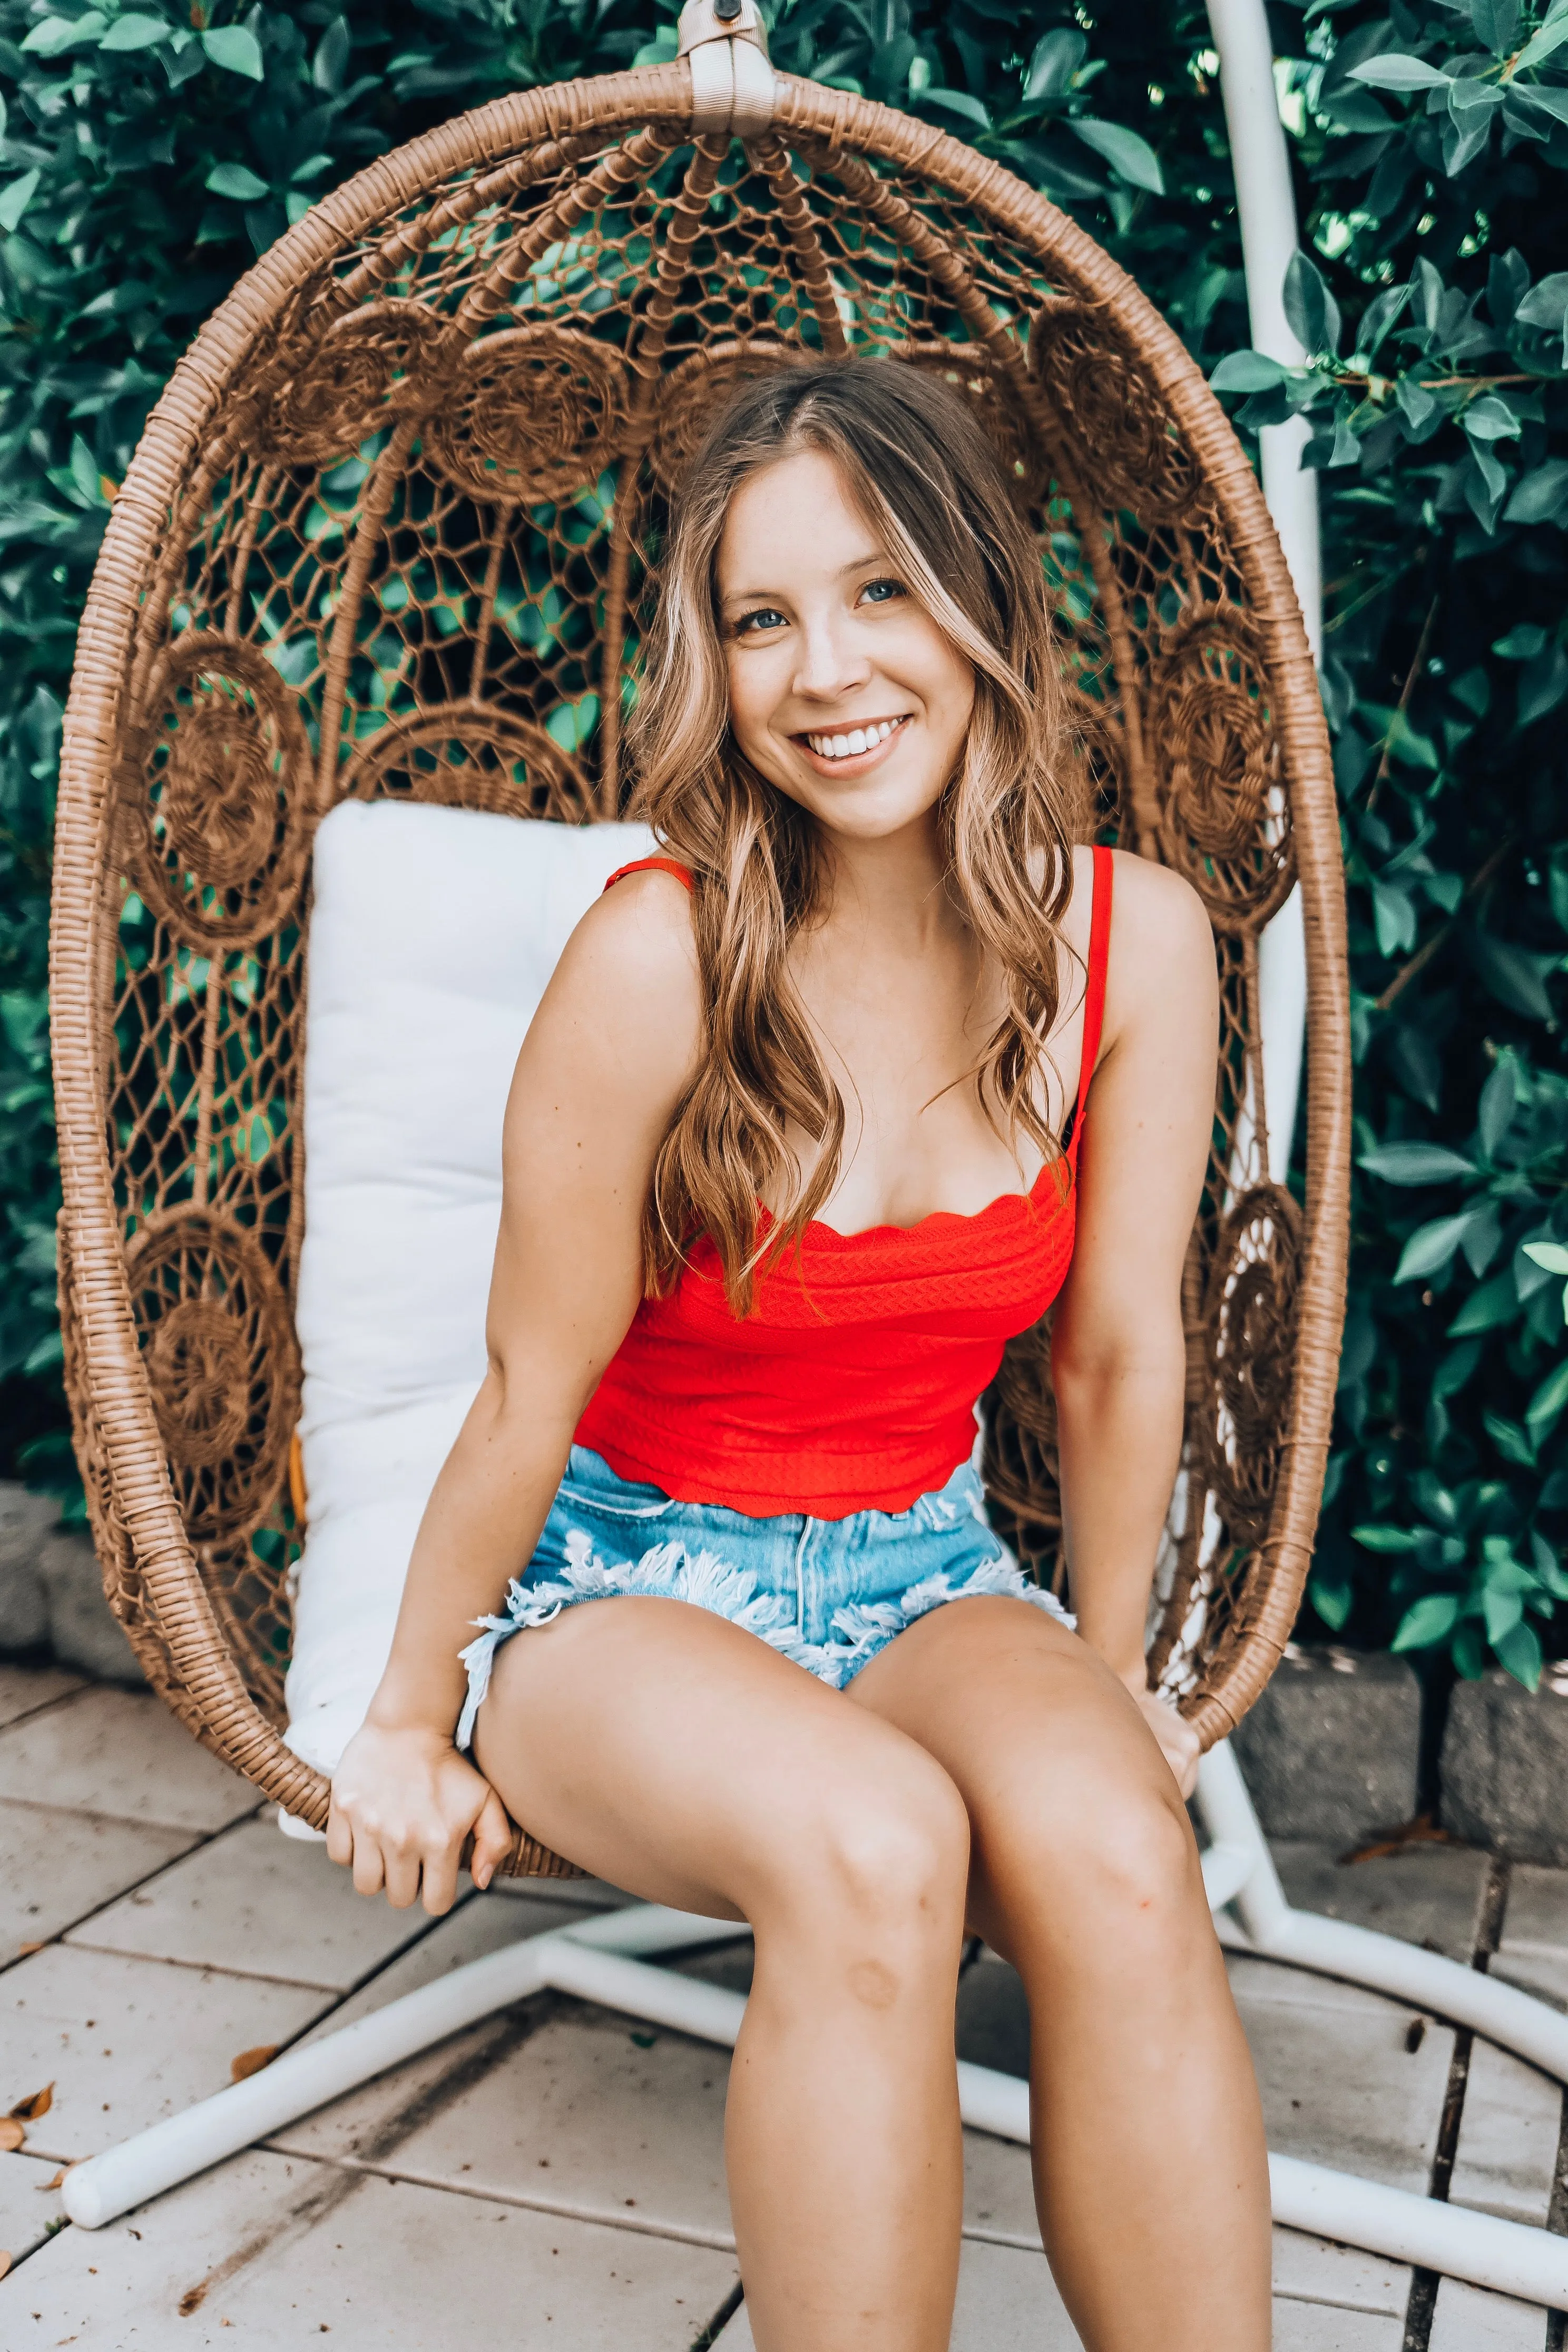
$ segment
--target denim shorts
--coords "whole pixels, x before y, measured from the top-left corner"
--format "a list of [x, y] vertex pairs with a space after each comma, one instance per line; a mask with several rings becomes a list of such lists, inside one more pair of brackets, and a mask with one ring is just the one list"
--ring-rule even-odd
[[946, 1601], [998, 1593], [1027, 1601], [1070, 1627], [1074, 1622], [1055, 1597], [1026, 1577], [986, 1522], [982, 1485], [971, 1463], [964, 1462], [945, 1484], [896, 1514], [868, 1508], [831, 1521], [798, 1513], [755, 1517], [722, 1506], [676, 1501], [654, 1486], [622, 1481], [597, 1453], [575, 1444], [530, 1567], [508, 1586], [504, 1613], [475, 1621], [480, 1635], [461, 1652], [469, 1688], [455, 1738], [458, 1748], [468, 1747], [499, 1644], [520, 1630], [549, 1622], [567, 1606], [628, 1594], [683, 1601], [724, 1616], [835, 1688], [841, 1688], [900, 1632]]

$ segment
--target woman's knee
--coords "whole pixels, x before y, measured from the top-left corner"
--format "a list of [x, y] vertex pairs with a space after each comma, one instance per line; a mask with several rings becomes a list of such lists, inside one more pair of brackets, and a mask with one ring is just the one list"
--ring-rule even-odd
[[795, 1918], [808, 1917], [821, 1940], [913, 1949], [929, 1940], [943, 1946], [961, 1936], [970, 1856], [970, 1827], [963, 1799], [947, 1772], [921, 1750], [878, 1758], [862, 1769], [836, 1774], [797, 1812], [788, 1852], [777, 1857], [781, 1906]]
[[1100, 1776], [1091, 1789], [1075, 1786], [1053, 1801], [1044, 1789], [1027, 1808], [1009, 1804], [1010, 1821], [988, 1823], [985, 1847], [991, 1875], [1010, 1913], [1024, 1908], [1093, 1918], [1109, 1932], [1124, 1933], [1146, 1927], [1163, 1935], [1178, 1924], [1206, 1911], [1195, 1843], [1173, 1784], [1168, 1795], [1142, 1772], [1118, 1777]]

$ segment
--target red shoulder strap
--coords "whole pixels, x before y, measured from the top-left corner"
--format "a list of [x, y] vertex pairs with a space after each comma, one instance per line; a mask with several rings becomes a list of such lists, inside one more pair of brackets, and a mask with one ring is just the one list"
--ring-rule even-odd
[[1093, 867], [1090, 932], [1080, 1066], [1069, 1153], [1075, 1155], [1082, 1131], [1101, 1037], [1110, 926], [1113, 878], [1113, 852], [1097, 845], [1092, 851]]
[[662, 870], [679, 880], [690, 891], [695, 888], [690, 870], [673, 859], [658, 855], [630, 862], [610, 874], [605, 886], [605, 891], [626, 876], [645, 870]]

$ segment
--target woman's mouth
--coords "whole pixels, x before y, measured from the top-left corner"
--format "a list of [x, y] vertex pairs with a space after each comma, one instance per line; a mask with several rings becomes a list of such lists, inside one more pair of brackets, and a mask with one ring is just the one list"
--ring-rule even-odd
[[795, 740], [808, 751], [821, 770], [835, 772], [861, 772], [866, 766], [871, 764], [907, 721], [910, 714], [905, 714], [832, 731], [813, 731], [796, 736]]

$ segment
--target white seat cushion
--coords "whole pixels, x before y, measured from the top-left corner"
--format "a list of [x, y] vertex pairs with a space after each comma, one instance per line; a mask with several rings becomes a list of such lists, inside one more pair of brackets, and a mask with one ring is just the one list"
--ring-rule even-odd
[[297, 1314], [304, 1377], [300, 1431], [310, 1528], [299, 1573], [293, 1657], [287, 1682], [289, 1747], [329, 1774], [361, 1722], [386, 1661], [412, 1545], [432, 1486], [485, 1373], [484, 1318], [500, 1210], [502, 1115], [518, 1050], [565, 940], [612, 871], [652, 848], [646, 827], [622, 824], [574, 827], [419, 804], [346, 802], [327, 816], [316, 835], [309, 959], [305, 1077], [305, 1220]]

